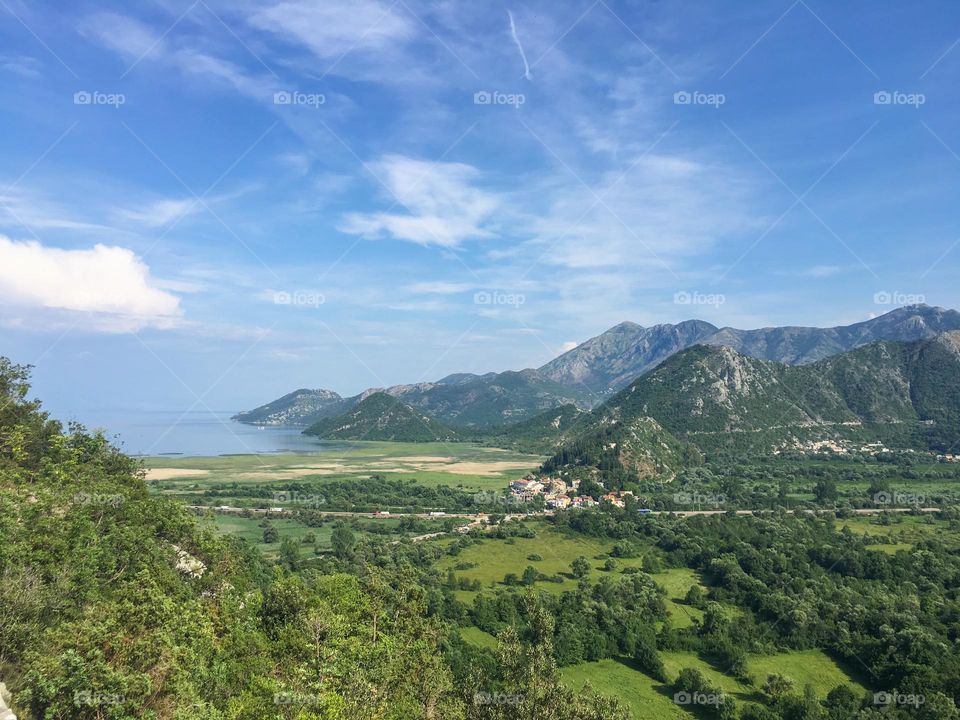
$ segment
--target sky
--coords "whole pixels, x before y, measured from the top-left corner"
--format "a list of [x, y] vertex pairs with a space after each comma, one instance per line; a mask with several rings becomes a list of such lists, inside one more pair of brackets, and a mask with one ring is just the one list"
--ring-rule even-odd
[[349, 395], [365, 388], [438, 379], [450, 373], [533, 368], [623, 320], [649, 325], [695, 318], [737, 327], [850, 324], [914, 302], [959, 308], [960, 188], [960, 5], [954, 2], [784, 0], [761, 2], [562, 0], [523, 3], [396, 0], [161, 0], [53, 3], [0, 0], [0, 354], [34, 366], [34, 390], [56, 415], [91, 422], [104, 408], [242, 410], [300, 387], [325, 387]]

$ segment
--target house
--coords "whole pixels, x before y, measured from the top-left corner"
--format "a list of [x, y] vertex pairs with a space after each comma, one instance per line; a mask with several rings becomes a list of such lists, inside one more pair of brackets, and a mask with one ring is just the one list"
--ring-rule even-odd
[[547, 500], [546, 504], [549, 507], [562, 509], [569, 507], [571, 503], [571, 498], [563, 493]]
[[617, 493], [612, 492], [602, 496], [601, 500], [608, 502], [618, 507], [624, 507], [624, 502]]

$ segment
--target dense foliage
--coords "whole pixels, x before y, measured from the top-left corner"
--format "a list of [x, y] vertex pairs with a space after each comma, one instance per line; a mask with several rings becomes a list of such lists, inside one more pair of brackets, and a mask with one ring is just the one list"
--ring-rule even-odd
[[[559, 686], [546, 629], [542, 641], [520, 643], [507, 633], [500, 650], [501, 663], [455, 682], [448, 640], [449, 627], [436, 601], [437, 593], [420, 582], [416, 550], [409, 555], [357, 546], [345, 527], [333, 537], [334, 552], [321, 569], [307, 568], [293, 574], [281, 564], [272, 568], [245, 545], [205, 533], [177, 504], [149, 494], [136, 463], [98, 436], [76, 426], [65, 432], [28, 399], [27, 370], [2, 359], [0, 366], [0, 591], [0, 676], [13, 691], [15, 709], [25, 718], [149, 718], [261, 720], [268, 717], [307, 720], [540, 717], [573, 720], [621, 716], [613, 703], [590, 695], [576, 696]], [[486, 703], [486, 693], [503, 691], [521, 699], [512, 705]]]

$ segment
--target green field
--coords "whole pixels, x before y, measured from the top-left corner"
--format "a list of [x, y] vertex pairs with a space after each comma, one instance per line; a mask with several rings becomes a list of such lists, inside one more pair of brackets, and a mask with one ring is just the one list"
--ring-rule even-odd
[[142, 459], [148, 476], [162, 492], [177, 495], [199, 494], [212, 485], [232, 484], [260, 486], [278, 481], [320, 483], [327, 481], [365, 479], [378, 474], [386, 478], [412, 480], [431, 487], [443, 485], [472, 491], [505, 489], [510, 480], [535, 469], [544, 458], [468, 443], [419, 443], [357, 442], [353, 443], [329, 443], [321, 452], [298, 454], [229, 455], [210, 457], [150, 457]]
[[[290, 537], [302, 544], [301, 556], [305, 558], [313, 556], [315, 548], [323, 551], [331, 549], [330, 536], [336, 523], [344, 520], [332, 519], [318, 527], [309, 526], [293, 518], [269, 518], [269, 524], [277, 529], [280, 539], [274, 543], [263, 543], [263, 529], [264, 516], [245, 517], [230, 513], [212, 513], [201, 520], [218, 533], [239, 536], [254, 545], [268, 557], [273, 557], [278, 554], [281, 542], [285, 538]], [[400, 521], [399, 516], [390, 518], [362, 518], [362, 527], [376, 526], [395, 531]], [[367, 535], [387, 541], [396, 540], [416, 533], [397, 533], [385, 534], [368, 532], [362, 529], [354, 528], [354, 533], [358, 536]], [[421, 522], [425, 525], [424, 532], [434, 532], [442, 530], [444, 521], [423, 519]], [[302, 540], [307, 533], [314, 533], [316, 543], [303, 545]], [[348, 526], [356, 524], [346, 520]]]
[[[545, 575], [561, 575], [563, 582], [538, 581], [535, 585], [536, 589], [557, 594], [575, 589], [577, 582], [571, 575], [571, 565], [574, 559], [580, 556], [586, 557], [592, 566], [591, 577], [595, 580], [607, 572], [603, 565], [615, 543], [581, 536], [567, 536], [553, 529], [545, 521], [535, 520], [526, 522], [537, 530], [537, 538], [488, 539], [467, 548], [455, 556], [446, 556], [437, 563], [438, 570], [445, 573], [459, 564], [470, 564], [476, 567], [455, 571], [457, 577], [481, 581], [481, 593], [505, 587], [504, 576], [510, 573], [520, 576], [526, 567], [532, 566]], [[683, 602], [691, 585], [701, 584], [696, 572], [686, 568], [670, 568], [651, 576], [666, 592], [667, 608], [674, 626], [679, 628], [688, 627], [703, 617], [704, 612]], [[633, 558], [616, 558], [617, 568], [611, 572], [618, 574], [626, 567], [642, 567], [644, 552], [651, 552], [650, 548], [638, 548], [641, 554]], [[458, 599], [468, 604], [472, 603], [476, 591], [456, 591]], [[530, 555], [539, 555], [542, 560], [529, 560]], [[735, 608], [728, 608], [731, 614], [735, 612]]]
[[626, 706], [636, 720], [689, 720], [692, 716], [673, 702], [671, 693], [667, 692], [667, 688], [644, 674], [617, 660], [606, 659], [596, 662], [582, 664], [562, 669], [561, 674], [564, 683], [572, 689], [581, 690], [587, 683], [595, 690], [605, 695], [619, 698]]
[[[582, 555], [592, 563], [594, 575], [602, 572], [603, 558], [596, 560], [596, 556], [608, 553], [613, 544], [594, 539], [582, 537], [568, 537], [548, 527], [541, 520], [529, 523], [538, 529], [538, 536], [534, 538], [512, 538], [508, 540], [488, 539], [467, 548], [457, 555], [444, 557], [437, 564], [438, 569], [443, 573], [461, 563], [471, 563], [477, 566], [470, 569], [456, 571], [457, 576], [480, 581], [484, 591], [501, 586], [505, 575], [509, 573], [520, 575], [527, 566], [534, 566], [542, 573], [548, 575], [565, 574], [563, 583], [537, 582], [536, 588], [557, 593], [576, 588], [576, 581], [570, 574], [572, 560]], [[462, 600], [470, 601], [475, 593], [471, 592], [458, 593]], [[543, 560], [535, 561], [527, 559], [531, 555], [540, 555]], [[628, 560], [623, 563], [636, 563], [640, 560]]]
[[[671, 681], [685, 667], [697, 669], [707, 678], [711, 685], [730, 695], [740, 704], [760, 699], [759, 690], [768, 674], [779, 673], [794, 681], [794, 693], [801, 694], [808, 683], [821, 700], [838, 684], [848, 684], [858, 695], [865, 692], [865, 688], [842, 669], [830, 658], [818, 649], [765, 656], [751, 655], [748, 661], [749, 672], [754, 676], [754, 684], [745, 684], [723, 673], [700, 658], [695, 653], [674, 651], [660, 652]], [[663, 684], [635, 669], [626, 660], [607, 659], [600, 661], [563, 668], [560, 675], [569, 687], [579, 690], [589, 683], [595, 690], [622, 700], [637, 720], [666, 720], [693, 717], [686, 709], [674, 704], [669, 684]]]

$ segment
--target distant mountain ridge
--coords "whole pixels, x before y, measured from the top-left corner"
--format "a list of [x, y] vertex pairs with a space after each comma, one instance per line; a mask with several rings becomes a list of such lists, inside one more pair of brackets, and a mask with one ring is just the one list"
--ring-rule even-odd
[[631, 322], [621, 323], [536, 369], [483, 374], [459, 373], [446, 376], [439, 381], [370, 389], [354, 397], [343, 398], [331, 390], [298, 390], [268, 404], [237, 415], [233, 418], [248, 423], [283, 424], [305, 427], [320, 419], [347, 412], [370, 393], [383, 391], [446, 424], [467, 428], [500, 427], [529, 420], [550, 409], [570, 404], [585, 410], [596, 406], [646, 372], [681, 351], [698, 344], [726, 346], [751, 357], [790, 364], [814, 362], [878, 340], [910, 341], [927, 338], [952, 330], [960, 330], [960, 312], [922, 305], [899, 308], [876, 318], [851, 325], [830, 328], [776, 327], [748, 330], [721, 328], [697, 319], [646, 328]]
[[580, 383], [599, 393], [617, 391], [648, 370], [658, 365], [676, 352], [697, 344], [726, 346], [756, 358], [791, 364], [810, 363], [879, 340], [911, 341], [932, 337], [941, 333], [960, 329], [960, 312], [925, 305], [913, 305], [896, 309], [879, 317], [851, 325], [828, 328], [800, 327], [773, 327], [742, 331], [731, 327], [719, 328], [697, 319], [673, 325], [659, 325], [647, 328], [631, 323], [622, 323], [572, 349], [538, 369], [541, 375], [562, 384]]

